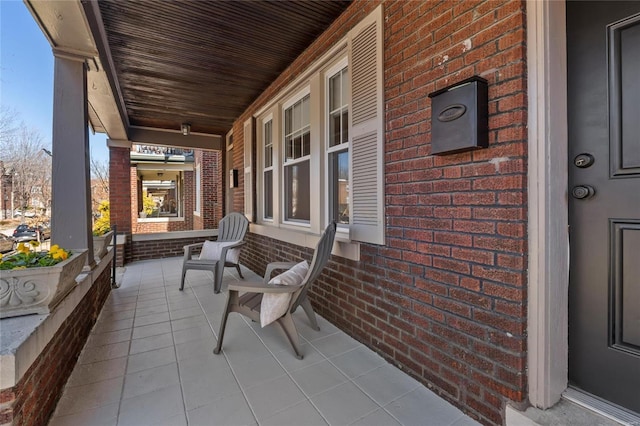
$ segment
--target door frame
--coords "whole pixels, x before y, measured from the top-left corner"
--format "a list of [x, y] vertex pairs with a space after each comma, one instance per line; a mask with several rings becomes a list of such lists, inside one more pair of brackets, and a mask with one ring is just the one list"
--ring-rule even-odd
[[569, 274], [568, 203], [568, 167], [567, 88], [566, 13], [565, 2], [526, 0], [527, 24], [528, 158], [528, 330], [527, 352], [529, 401], [535, 407], [546, 409], [558, 402], [568, 383], [568, 296]]

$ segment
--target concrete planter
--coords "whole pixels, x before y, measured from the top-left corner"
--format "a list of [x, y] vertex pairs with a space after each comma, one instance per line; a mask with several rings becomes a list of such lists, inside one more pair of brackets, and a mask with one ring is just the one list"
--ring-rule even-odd
[[103, 258], [107, 252], [108, 248], [111, 243], [114, 233], [114, 231], [110, 231], [100, 236], [93, 236], [94, 254], [94, 258]]
[[53, 311], [57, 305], [76, 285], [75, 279], [82, 270], [87, 256], [87, 250], [74, 250], [73, 254], [67, 259], [53, 266], [33, 268], [18, 270], [0, 270], [0, 318], [5, 318], [33, 314], [47, 314]]

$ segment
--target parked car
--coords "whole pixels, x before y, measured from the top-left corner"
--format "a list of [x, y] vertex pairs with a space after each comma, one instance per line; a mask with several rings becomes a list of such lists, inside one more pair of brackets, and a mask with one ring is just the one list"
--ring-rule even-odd
[[13, 233], [13, 237], [14, 241], [18, 243], [21, 242], [38, 240], [42, 241], [50, 238], [51, 234], [51, 230], [48, 226], [44, 224], [35, 226], [30, 226], [26, 224], [21, 224], [16, 227]]
[[14, 243], [15, 245], [13, 238], [9, 237], [4, 234], [0, 233], [0, 253], [3, 253], [11, 251], [14, 249]]

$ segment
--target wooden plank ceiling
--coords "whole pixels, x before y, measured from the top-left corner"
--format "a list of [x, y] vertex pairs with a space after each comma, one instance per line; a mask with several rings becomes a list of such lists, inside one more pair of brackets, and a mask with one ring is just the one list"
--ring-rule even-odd
[[99, 7], [129, 125], [178, 130], [183, 122], [190, 122], [192, 132], [224, 135], [231, 127], [234, 121], [280, 73], [334, 21], [348, 5], [350, 1], [301, 1], [285, 0], [276, 1], [132, 0], [99, 0]]

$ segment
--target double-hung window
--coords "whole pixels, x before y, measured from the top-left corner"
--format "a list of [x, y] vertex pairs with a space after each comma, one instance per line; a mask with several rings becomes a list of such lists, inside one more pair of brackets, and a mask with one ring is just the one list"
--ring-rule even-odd
[[339, 224], [350, 224], [349, 197], [350, 188], [349, 175], [349, 125], [348, 121], [349, 115], [349, 83], [348, 70], [345, 60], [340, 63], [337, 72], [330, 73], [327, 78], [327, 94], [326, 99], [328, 124], [327, 139], [327, 169], [329, 197], [328, 202], [329, 220], [334, 220]]
[[273, 199], [274, 195], [273, 190], [273, 121], [271, 118], [263, 123], [262, 135], [263, 159], [263, 218], [273, 220]]
[[284, 201], [285, 221], [310, 222], [310, 94], [306, 95], [284, 109], [284, 162], [283, 166], [284, 176]]

